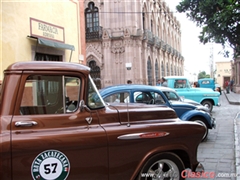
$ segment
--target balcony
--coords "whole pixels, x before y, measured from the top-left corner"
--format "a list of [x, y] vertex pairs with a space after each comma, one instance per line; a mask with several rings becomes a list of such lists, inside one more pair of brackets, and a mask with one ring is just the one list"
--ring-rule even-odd
[[147, 40], [148, 44], [153, 45], [154, 45], [154, 41], [155, 39], [153, 33], [149, 30], [144, 30], [143, 38]]
[[155, 44], [156, 48], [159, 48], [157, 49], [161, 48], [161, 43], [162, 41], [157, 37], [155, 37]]

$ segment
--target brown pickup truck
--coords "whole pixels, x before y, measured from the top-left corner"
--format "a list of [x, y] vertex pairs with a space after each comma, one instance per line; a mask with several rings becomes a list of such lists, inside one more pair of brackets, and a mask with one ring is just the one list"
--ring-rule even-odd
[[159, 179], [168, 178], [185, 179], [186, 168], [198, 173], [203, 172], [203, 165], [197, 161], [197, 150], [206, 129], [200, 124], [192, 122], [185, 122], [178, 119], [174, 110], [164, 106], [159, 107], [142, 104], [123, 104], [109, 105], [105, 104], [98, 92], [93, 81], [89, 75], [90, 71], [88, 67], [78, 64], [63, 62], [38, 62], [18, 62], [9, 66], [4, 72], [4, 78], [0, 98], [0, 180], [63, 180], [67, 179], [74, 180], [85, 179], [102, 180], [133, 179]]

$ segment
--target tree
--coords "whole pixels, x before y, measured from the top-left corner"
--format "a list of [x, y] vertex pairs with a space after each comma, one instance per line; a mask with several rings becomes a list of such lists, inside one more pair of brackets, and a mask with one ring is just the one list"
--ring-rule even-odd
[[210, 78], [210, 75], [208, 73], [207, 75], [205, 71], [201, 71], [203, 72], [199, 72], [198, 77], [198, 79], [209, 78]]
[[184, 12], [191, 21], [195, 22], [197, 26], [202, 28], [202, 31], [200, 32], [199, 39], [201, 43], [205, 44], [209, 42], [213, 42], [218, 43], [222, 45], [224, 50], [223, 53], [226, 57], [229, 57], [229, 53], [225, 48], [230, 46], [233, 49], [235, 57], [240, 55], [240, 0], [182, 0], [176, 7], [177, 11], [181, 13]]

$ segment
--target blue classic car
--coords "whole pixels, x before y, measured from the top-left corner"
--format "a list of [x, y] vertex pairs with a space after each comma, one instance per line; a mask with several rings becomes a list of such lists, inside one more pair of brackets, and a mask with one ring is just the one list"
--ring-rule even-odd
[[186, 77], [182, 76], [166, 76], [168, 77], [164, 77], [167, 81], [168, 88], [169, 87], [175, 89], [180, 96], [182, 97], [196, 101], [207, 107], [210, 111], [211, 112], [213, 108], [213, 106], [220, 106], [219, 99], [220, 93], [209, 88], [195, 88], [191, 87], [190, 83]]
[[216, 122], [214, 118], [207, 112], [202, 110], [196, 106], [192, 104], [180, 101], [169, 101], [163, 92], [157, 87], [145, 85], [118, 85], [114, 86], [110, 86], [99, 90], [100, 94], [105, 102], [112, 104], [113, 103], [138, 103], [153, 104], [167, 106], [174, 109], [179, 118], [184, 121], [193, 121], [201, 123], [206, 129], [206, 132], [203, 138], [204, 141], [207, 137], [208, 133], [208, 129], [215, 128]]

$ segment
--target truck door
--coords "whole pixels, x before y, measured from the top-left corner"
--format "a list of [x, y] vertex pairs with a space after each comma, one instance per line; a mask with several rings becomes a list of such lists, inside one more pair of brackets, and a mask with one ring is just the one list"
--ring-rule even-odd
[[[24, 86], [20, 87], [19, 94], [19, 100], [16, 104], [15, 112], [11, 122], [12, 150], [12, 179], [17, 180], [22, 179], [26, 180], [39, 179], [51, 180], [78, 179], [108, 179], [107, 146], [107, 141], [105, 132], [99, 125], [99, 121], [97, 113], [81, 112], [78, 106], [79, 102], [84, 95], [83, 78], [78, 74], [61, 75], [67, 72], [60, 72], [57, 74], [35, 75], [24, 73], [27, 74], [22, 77], [22, 82], [24, 82]], [[91, 125], [87, 120], [91, 119]]]

